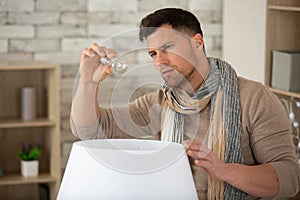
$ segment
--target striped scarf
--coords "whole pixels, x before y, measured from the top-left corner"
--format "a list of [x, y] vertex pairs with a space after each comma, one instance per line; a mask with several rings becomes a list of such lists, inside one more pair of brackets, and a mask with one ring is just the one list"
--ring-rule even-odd
[[[210, 124], [213, 120], [213, 116], [218, 89], [221, 87], [223, 92], [222, 108], [223, 112], [222, 117], [224, 121], [225, 142], [225, 156], [224, 161], [227, 163], [243, 163], [241, 140], [242, 133], [241, 112], [239, 100], [237, 77], [235, 70], [226, 62], [219, 59], [212, 58], [208, 58], [210, 65], [210, 71], [208, 77], [198, 90], [196, 91], [194, 96], [191, 99], [187, 94], [182, 91], [177, 91], [176, 88], [169, 88], [166, 82], [163, 87], [166, 101], [162, 115], [163, 122], [162, 123], [162, 135], [161, 140], [170, 141], [180, 143], [182, 143], [183, 139], [184, 115], [187, 114], [200, 113], [203, 108], [211, 101]], [[238, 200], [245, 199], [245, 193], [234, 187], [224, 182], [225, 186], [224, 196], [226, 200]]]

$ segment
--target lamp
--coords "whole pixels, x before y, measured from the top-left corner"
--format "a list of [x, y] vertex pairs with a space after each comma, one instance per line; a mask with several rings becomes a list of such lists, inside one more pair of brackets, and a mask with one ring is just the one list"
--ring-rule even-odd
[[62, 181], [58, 195], [58, 200], [81, 199], [131, 199], [129, 200], [138, 199], [156, 199], [197, 199], [197, 195], [188, 159], [184, 147], [180, 144], [168, 142], [149, 140], [127, 139], [105, 139], [101, 140], [86, 140], [73, 143], [71, 152]]

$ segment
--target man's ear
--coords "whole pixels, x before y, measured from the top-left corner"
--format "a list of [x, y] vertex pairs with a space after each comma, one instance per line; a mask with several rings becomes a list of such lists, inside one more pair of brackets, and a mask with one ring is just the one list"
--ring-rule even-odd
[[203, 49], [204, 45], [204, 41], [202, 36], [200, 36], [202, 35], [198, 33], [196, 34], [191, 38], [195, 41], [196, 47], [197, 48], [201, 46]]

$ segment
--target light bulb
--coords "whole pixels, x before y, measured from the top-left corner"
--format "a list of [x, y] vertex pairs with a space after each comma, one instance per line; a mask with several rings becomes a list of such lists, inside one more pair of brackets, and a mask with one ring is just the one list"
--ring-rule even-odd
[[102, 57], [101, 59], [100, 57], [100, 60], [103, 64], [108, 65], [112, 68], [113, 72], [118, 73], [123, 73], [127, 70], [128, 66], [127, 62], [126, 61], [123, 57], [118, 57], [110, 59], [111, 58], [106, 57]]

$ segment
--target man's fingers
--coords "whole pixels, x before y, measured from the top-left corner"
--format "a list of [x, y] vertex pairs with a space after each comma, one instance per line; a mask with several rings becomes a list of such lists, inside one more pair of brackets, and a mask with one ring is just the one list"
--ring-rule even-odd
[[94, 57], [95, 56], [95, 52], [91, 49], [87, 48], [83, 48], [82, 51], [82, 56], [81, 57], [82, 59], [88, 57]]
[[189, 150], [187, 152], [188, 155], [195, 159], [199, 159], [199, 151], [195, 151]]
[[199, 158], [205, 158], [211, 151], [211, 150], [204, 146], [203, 145], [200, 149], [199, 156]]
[[194, 164], [205, 169], [208, 169], [209, 165], [209, 162], [205, 160], [194, 160]]
[[185, 148], [185, 149], [194, 150], [199, 150], [201, 145], [203, 144], [198, 140], [192, 140], [194, 141], [189, 140], [185, 140], [184, 142], [183, 140], [183, 144]]
[[100, 57], [105, 57], [112, 58], [117, 57], [117, 52], [114, 51], [114, 50], [104, 47], [99, 46], [97, 43], [93, 43], [91, 46], [91, 49], [97, 53]]
[[210, 150], [206, 147], [202, 146], [197, 148], [196, 149], [196, 150], [190, 148], [187, 150], [187, 154], [195, 159], [202, 159], [206, 157], [211, 151], [212, 150]]
[[106, 65], [104, 68], [104, 71], [108, 74], [112, 74], [112, 68], [111, 67]]
[[104, 50], [104, 47], [100, 47], [97, 43], [93, 43], [91, 46], [91, 49], [97, 53], [100, 57], [106, 57], [106, 54]]

